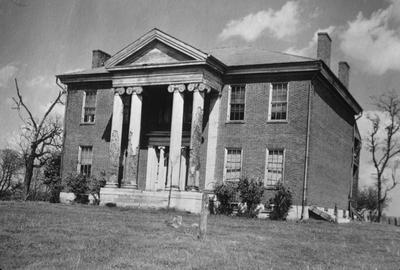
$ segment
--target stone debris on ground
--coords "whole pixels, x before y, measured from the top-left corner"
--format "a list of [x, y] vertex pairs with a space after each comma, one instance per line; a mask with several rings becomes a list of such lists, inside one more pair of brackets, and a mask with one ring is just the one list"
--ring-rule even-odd
[[167, 225], [168, 226], [172, 227], [176, 229], [182, 226], [182, 216], [175, 216], [171, 219], [173, 220], [167, 220], [165, 221]]

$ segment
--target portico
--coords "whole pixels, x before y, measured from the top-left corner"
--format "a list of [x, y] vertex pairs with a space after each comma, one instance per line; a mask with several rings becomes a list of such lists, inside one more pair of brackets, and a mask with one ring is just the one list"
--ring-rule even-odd
[[[102, 64], [94, 66], [94, 72], [85, 79], [84, 85], [105, 85], [108, 100], [113, 101], [106, 105], [109, 110], [108, 124], [105, 126], [103, 139], [109, 150], [102, 149], [101, 156], [109, 162], [103, 169], [107, 175], [106, 186], [101, 189], [101, 204], [115, 203], [120, 206], [141, 206], [164, 207], [169, 206], [194, 212], [200, 211], [201, 195], [199, 191], [212, 190], [215, 179], [217, 136], [220, 100], [223, 86], [222, 77], [226, 66], [216, 58], [170, 36], [157, 29], [153, 29], [111, 57], [100, 51], [95, 52], [101, 56]], [[63, 82], [77, 84], [80, 88], [82, 82], [67, 78]]]
[[[146, 181], [146, 190], [166, 190], [170, 189], [177, 190], [199, 190], [200, 147], [202, 136], [202, 129], [205, 94], [211, 92], [211, 86], [201, 83], [173, 84], [167, 86], [165, 91], [172, 95], [172, 113], [170, 117], [168, 111], [153, 111], [162, 118], [167, 118], [166, 123], [170, 122], [169, 132], [164, 130], [148, 130], [144, 135], [141, 131], [142, 118], [143, 89], [153, 90], [149, 87], [137, 86], [132, 86], [113, 88], [114, 96], [110, 148], [110, 166], [107, 187], [138, 188], [138, 172], [140, 147], [148, 147]], [[188, 95], [187, 101], [191, 102], [191, 112], [189, 146], [182, 144], [184, 124], [185, 95]], [[123, 133], [124, 125], [128, 126], [127, 145], [123, 144]], [[142, 140], [142, 145], [140, 145], [142, 135], [149, 137]], [[164, 165], [166, 156], [168, 156], [167, 166]], [[158, 144], [153, 141], [158, 139]], [[124, 118], [128, 111], [129, 115]], [[169, 137], [167, 142], [165, 136]], [[152, 98], [149, 94], [147, 98]], [[124, 107], [124, 103], [129, 105]]]
[[[110, 162], [106, 187], [101, 190], [102, 204], [106, 204], [111, 202], [128, 206], [137, 205], [148, 205], [156, 207], [163, 207], [170, 192], [173, 206], [178, 208], [181, 204], [194, 209], [182, 209], [196, 212], [201, 199], [200, 188], [200, 151], [203, 138], [203, 124], [205, 99], [206, 95], [216, 90], [204, 82], [189, 82], [180, 84], [158, 85], [137, 85], [114, 87], [112, 90], [114, 94], [110, 144]], [[138, 185], [139, 177], [139, 170], [145, 170], [145, 189], [140, 189]], [[140, 158], [140, 154], [147, 155], [146, 159]], [[181, 200], [188, 200], [182, 204]]]

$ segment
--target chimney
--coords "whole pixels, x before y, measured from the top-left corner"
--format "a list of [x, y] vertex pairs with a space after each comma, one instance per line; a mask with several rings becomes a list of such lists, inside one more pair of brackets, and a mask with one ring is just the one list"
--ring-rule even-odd
[[108, 54], [100, 50], [93, 50], [92, 55], [92, 68], [96, 68], [104, 66], [104, 62], [108, 60], [111, 56]]
[[328, 33], [324, 32], [319, 32], [321, 33], [318, 33], [317, 54], [317, 58], [325, 62], [325, 64], [329, 67], [330, 67], [331, 47], [331, 38], [330, 38]]
[[344, 61], [340, 61], [338, 65], [338, 77], [339, 79], [343, 84], [347, 89], [349, 86], [349, 79], [350, 67], [348, 63]]

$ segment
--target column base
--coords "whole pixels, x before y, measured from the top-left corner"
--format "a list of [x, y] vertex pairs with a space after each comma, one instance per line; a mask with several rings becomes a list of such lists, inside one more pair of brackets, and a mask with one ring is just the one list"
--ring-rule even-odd
[[167, 187], [163, 190], [170, 191], [168, 190], [176, 191], [180, 191], [180, 187], [178, 186], [174, 185], [170, 187]]
[[118, 184], [116, 183], [106, 183], [105, 188], [118, 188]]
[[194, 191], [198, 192], [199, 191], [199, 187], [195, 186], [187, 186], [186, 189], [186, 191]]
[[120, 188], [131, 189], [138, 189], [138, 186], [135, 184], [124, 184], [120, 186], [122, 187]]

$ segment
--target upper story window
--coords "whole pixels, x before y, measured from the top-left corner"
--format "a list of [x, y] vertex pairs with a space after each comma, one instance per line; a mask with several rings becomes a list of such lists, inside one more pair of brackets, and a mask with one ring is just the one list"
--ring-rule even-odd
[[244, 119], [245, 105], [245, 85], [232, 85], [231, 88], [230, 93], [229, 108], [229, 112], [228, 119], [231, 121], [243, 121]]
[[87, 176], [91, 176], [92, 168], [93, 150], [92, 146], [80, 146], [78, 165], [78, 173], [83, 174]]
[[269, 107], [268, 120], [277, 121], [282, 121], [287, 120], [287, 115], [288, 93], [288, 83], [272, 83], [271, 85], [269, 97]]
[[242, 150], [236, 148], [234, 149], [230, 148], [232, 149], [226, 149], [225, 162], [225, 181], [239, 181], [241, 176], [242, 160]]
[[94, 90], [86, 90], [84, 95], [83, 114], [83, 123], [93, 123], [95, 122], [96, 102], [96, 91]]
[[282, 182], [283, 180], [284, 166], [284, 150], [282, 149], [267, 149], [266, 151], [267, 155], [266, 160], [265, 177], [265, 181], [264, 182], [266, 187], [272, 187], [276, 186], [278, 182]]

